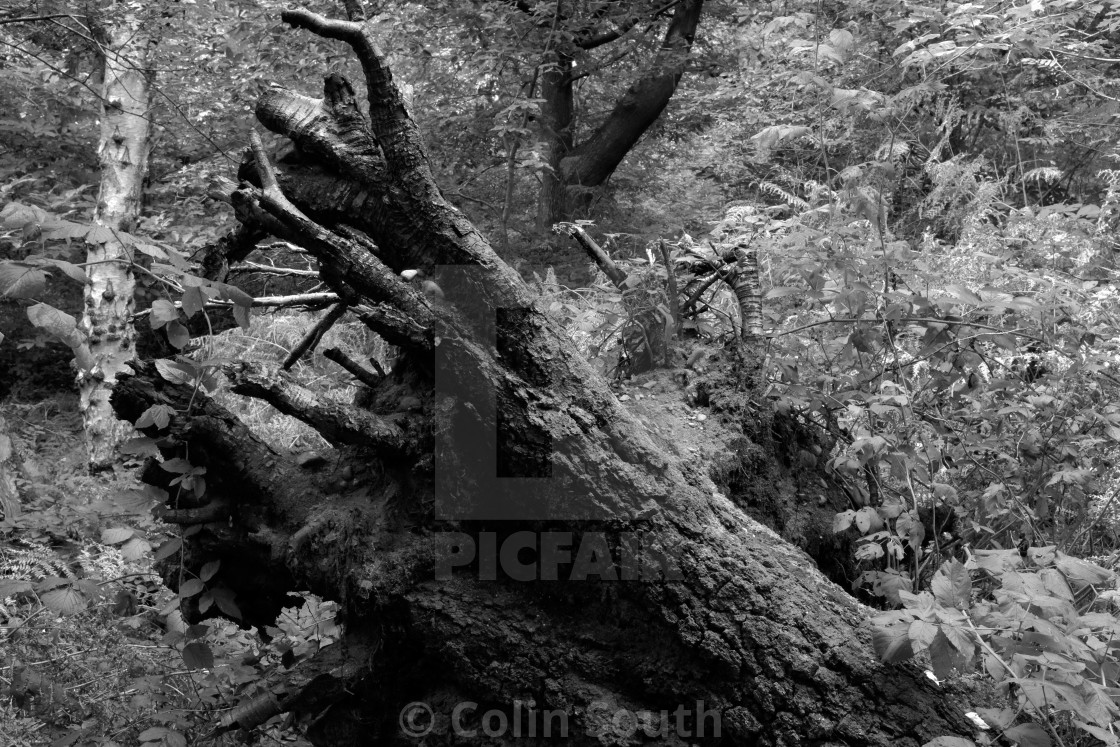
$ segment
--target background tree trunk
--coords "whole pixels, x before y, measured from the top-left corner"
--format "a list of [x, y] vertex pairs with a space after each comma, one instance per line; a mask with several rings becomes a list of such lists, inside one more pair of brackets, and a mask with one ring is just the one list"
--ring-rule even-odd
[[556, 60], [549, 60], [543, 77], [542, 136], [548, 147], [548, 161], [554, 172], [545, 176], [539, 196], [538, 226], [545, 231], [555, 223], [571, 220], [589, 204], [593, 189], [602, 186], [625, 157], [664, 110], [676, 90], [701, 19], [703, 0], [683, 0], [676, 5], [660, 49], [649, 65], [618, 101], [606, 119], [581, 143], [573, 145], [574, 72], [571, 54], [565, 47], [589, 49], [602, 43], [603, 37], [590, 34], [576, 35], [572, 42], [559, 44], [559, 51], [552, 53]]
[[[477, 702], [524, 721], [553, 708], [567, 715], [566, 744], [625, 744], [634, 736], [615, 716], [621, 711], [712, 711], [719, 721], [680, 723], [692, 736], [683, 742], [672, 729], [656, 743], [916, 746], [940, 734], [969, 734], [960, 693], [936, 687], [910, 670], [883, 668], [872, 653], [864, 609], [819, 573], [806, 555], [754, 520], [715, 487], [697, 458], [674, 453], [625, 408], [538, 304], [535, 295], [436, 188], [416, 128], [367, 28], [295, 10], [282, 15], [287, 24], [351, 44], [362, 63], [370, 96], [368, 126], [345, 78], [329, 76], [322, 101], [274, 89], [257, 106], [260, 122], [293, 140], [314, 162], [285, 174], [275, 174], [258, 136], [241, 174], [246, 182], [231, 197], [242, 221], [298, 244], [318, 258], [322, 277], [366, 324], [403, 349], [399, 363], [373, 387], [367, 408], [343, 407], [296, 386], [284, 372], [240, 364], [225, 367], [236, 392], [262, 399], [315, 427], [335, 448], [323, 464], [295, 461], [270, 449], [221, 406], [188, 386], [165, 381], [150, 363], [119, 382], [112, 399], [119, 416], [131, 422], [157, 403], [177, 413], [159, 443], [166, 457], [182, 457], [206, 469], [206, 491], [178, 490], [166, 520], [202, 528], [185, 540], [188, 572], [221, 558], [209, 588], [233, 594], [247, 624], [272, 620], [289, 591], [304, 588], [341, 601], [347, 613], [346, 639], [275, 683], [278, 706], [305, 719], [315, 745], [420, 744], [423, 737], [407, 733], [407, 703], [425, 702], [436, 715], [429, 742], [461, 743], [449, 720], [456, 704]], [[576, 559], [561, 561], [557, 580], [515, 581], [508, 561], [491, 580], [483, 550], [477, 562], [453, 569], [448, 562], [455, 548], [516, 537], [519, 531], [538, 539], [556, 531], [610, 559], [592, 578], [575, 577]], [[398, 275], [407, 268], [435, 269], [443, 297], [426, 296]], [[166, 488], [173, 476], [151, 462], [143, 478]], [[644, 552], [619, 560], [617, 550], [634, 539]], [[169, 583], [188, 576], [168, 568]], [[494, 744], [517, 742], [509, 732]]]
[[133, 310], [135, 281], [130, 260], [132, 250], [119, 233], [132, 231], [140, 214], [143, 186], [148, 167], [151, 128], [149, 100], [153, 74], [148, 63], [151, 40], [136, 9], [123, 12], [121, 6], [107, 5], [100, 29], [104, 54], [104, 81], [102, 91], [101, 134], [98, 149], [101, 172], [100, 191], [92, 223], [98, 228], [90, 234], [87, 258], [89, 283], [85, 289], [85, 305], [81, 323], [97, 367], [79, 379], [80, 401], [91, 469], [106, 468], [116, 455], [116, 447], [131, 430], [113, 416], [108, 397], [117, 375], [134, 356], [134, 329], [130, 318]]

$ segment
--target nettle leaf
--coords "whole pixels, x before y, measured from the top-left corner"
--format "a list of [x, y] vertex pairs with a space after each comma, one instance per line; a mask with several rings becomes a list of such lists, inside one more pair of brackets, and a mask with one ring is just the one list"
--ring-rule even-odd
[[185, 645], [182, 652], [182, 657], [186, 666], [191, 669], [212, 669], [214, 665], [214, 656], [208, 645], [204, 641], [196, 640]]

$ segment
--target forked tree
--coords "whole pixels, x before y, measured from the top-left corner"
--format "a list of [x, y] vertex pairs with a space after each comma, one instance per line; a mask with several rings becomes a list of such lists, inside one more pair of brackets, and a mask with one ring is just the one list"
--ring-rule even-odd
[[[120, 417], [133, 422], [159, 404], [175, 411], [165, 430], [148, 424], [166, 458], [184, 458], [206, 478], [172, 485], [176, 476], [150, 462], [143, 479], [169, 490], [165, 519], [186, 528], [182, 564], [165, 575], [174, 582], [219, 559], [221, 568], [206, 583], [216, 604], [204, 614], [238, 611], [244, 623], [268, 624], [293, 590], [306, 589], [341, 602], [346, 618], [345, 639], [276, 677], [263, 704], [235, 711], [225, 726], [250, 725], [282, 709], [299, 715], [315, 745], [414, 743], [398, 723], [403, 705], [421, 700], [443, 715], [467, 700], [525, 718], [553, 709], [569, 714], [566, 744], [628, 744], [620, 709], [674, 712], [681, 706], [719, 712], [719, 735], [657, 736], [653, 743], [915, 746], [940, 735], [971, 733], [961, 695], [908, 669], [883, 667], [873, 653], [866, 609], [821, 574], [810, 559], [716, 489], [702, 464], [680, 458], [626, 409], [540, 305], [534, 291], [497, 256], [485, 237], [439, 193], [415, 126], [376, 42], [362, 24], [291, 10], [282, 19], [294, 28], [347, 43], [361, 62], [368, 92], [368, 119], [346, 79], [329, 76], [321, 100], [274, 88], [258, 102], [257, 119], [270, 130], [291, 140], [303, 160], [278, 170], [256, 135], [231, 200], [243, 226], [220, 246], [232, 262], [266, 234], [294, 243], [317, 258], [322, 278], [349, 312], [401, 351], [390, 372], [371, 371], [336, 350], [329, 353], [369, 387], [358, 404], [342, 405], [295, 385], [284, 371], [241, 363], [225, 366], [236, 392], [261, 399], [309, 424], [336, 448], [323, 465], [275, 452], [223, 407], [162, 366], [143, 363], [116, 387], [113, 402]], [[500, 546], [521, 533], [568, 533], [575, 548], [552, 579], [523, 584], [509, 568], [524, 558], [486, 560], [486, 537]], [[634, 538], [641, 546], [639, 568], [597, 565], [597, 579], [571, 573]], [[421, 269], [440, 286], [437, 294], [401, 276]], [[750, 337], [735, 341], [732, 358], [751, 359]], [[458, 742], [443, 719], [430, 739]]]

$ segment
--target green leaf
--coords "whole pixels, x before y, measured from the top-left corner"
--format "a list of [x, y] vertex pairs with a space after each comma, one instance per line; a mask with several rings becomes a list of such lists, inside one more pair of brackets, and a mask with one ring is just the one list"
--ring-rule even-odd
[[224, 587], [220, 587], [215, 589], [211, 590], [215, 603], [222, 612], [224, 614], [234, 619], [241, 620], [243, 615], [235, 602], [235, 595], [233, 591]]
[[947, 607], [964, 610], [969, 608], [971, 603], [971, 579], [964, 565], [958, 560], [954, 559], [940, 566], [931, 583], [931, 590], [939, 603]]
[[77, 329], [77, 322], [74, 317], [54, 307], [44, 303], [39, 303], [27, 308], [27, 317], [35, 327], [43, 330], [73, 348], [83, 343], [84, 336]]
[[959, 737], [951, 736], [942, 736], [926, 743], [921, 747], [976, 747], [976, 744], [971, 740]]
[[91, 282], [85, 270], [81, 267], [72, 263], [57, 259], [51, 259], [50, 264], [62, 271], [67, 277], [84, 286]]
[[864, 507], [855, 513], [855, 524], [862, 535], [881, 530], [884, 524], [876, 509], [871, 507]]
[[129, 541], [136, 533], [135, 529], [124, 527], [114, 527], [103, 530], [101, 534], [101, 543], [108, 545], [114, 545]]
[[188, 318], [193, 317], [196, 313], [200, 312], [204, 309], [207, 297], [201, 285], [186, 288], [181, 299], [182, 309]]
[[62, 615], [71, 615], [85, 610], [89, 604], [86, 599], [73, 585], [67, 585], [54, 589], [41, 595], [41, 600], [47, 608]]
[[178, 321], [172, 321], [167, 323], [165, 330], [170, 344], [178, 350], [182, 349], [190, 342], [190, 334], [186, 327]]
[[240, 328], [247, 330], [250, 328], [250, 308], [246, 306], [236, 305], [233, 309], [234, 318]]
[[227, 300], [232, 301], [235, 305], [247, 308], [251, 307], [254, 300], [252, 296], [235, 286], [224, 283], [214, 283], [214, 287], [218, 290], [221, 298]]
[[137, 561], [145, 557], [150, 553], [152, 548], [149, 542], [140, 537], [134, 537], [123, 544], [121, 548], [122, 557], [126, 560], [133, 561]]
[[170, 406], [162, 404], [158, 404], [150, 407], [140, 416], [134, 424], [137, 429], [143, 429], [154, 425], [159, 430], [166, 428], [174, 411]]
[[180, 587], [179, 592], [179, 596], [185, 599], [196, 595], [204, 591], [205, 587], [204, 583], [198, 579], [187, 579]]
[[976, 708], [978, 715], [990, 726], [997, 729], [1003, 730], [1009, 727], [1015, 721], [1015, 712], [1008, 708], [999, 709], [993, 708]]
[[216, 573], [219, 569], [221, 564], [221, 560], [216, 560], [205, 563], [199, 573], [199, 578], [205, 582], [209, 581]]
[[85, 236], [85, 242], [92, 244], [104, 244], [114, 240], [115, 236], [114, 231], [106, 225], [93, 225]]
[[954, 284], [946, 286], [946, 289], [953, 297], [965, 303], [973, 305], [979, 305], [983, 303], [982, 298], [963, 285]]
[[173, 361], [166, 359], [156, 359], [155, 364], [158, 372], [163, 379], [172, 383], [189, 385], [194, 381], [198, 374], [197, 368], [190, 361]]
[[18, 580], [0, 579], [0, 599], [6, 597], [33, 591], [33, 585], [28, 581]]
[[1014, 726], [1004, 731], [1003, 735], [1008, 739], [1018, 743], [1019, 747], [1051, 747], [1051, 739], [1043, 727], [1033, 723]]
[[832, 528], [834, 533], [843, 532], [851, 526], [855, 518], [855, 512], [851, 510], [846, 510], [835, 514], [833, 521]]
[[179, 312], [173, 303], [165, 299], [157, 299], [151, 303], [150, 320], [151, 329], [159, 329], [172, 321], [176, 321], [179, 317]]
[[46, 272], [25, 263], [13, 262], [0, 262], [0, 295], [11, 298], [22, 299], [34, 298], [41, 295], [46, 286], [47, 278]]
[[938, 626], [925, 620], [919, 619], [912, 622], [909, 627], [908, 632], [911, 643], [915, 645], [915, 650], [920, 651], [928, 649], [939, 633]]
[[874, 626], [872, 630], [873, 642], [876, 653], [882, 662], [889, 664], [898, 663], [911, 658], [914, 654], [908, 634], [908, 625], [903, 623], [886, 626]]
[[179, 552], [182, 547], [182, 539], [178, 538], [171, 538], [160, 545], [157, 549], [153, 556], [155, 561], [161, 561]]
[[182, 652], [182, 658], [187, 667], [191, 669], [211, 669], [214, 665], [214, 657], [212, 651], [204, 641], [196, 640], [185, 645]]
[[945, 680], [952, 676], [954, 671], [964, 674], [971, 670], [971, 655], [967, 655], [956, 648], [945, 635], [943, 630], [939, 629], [929, 647], [932, 668], [936, 677], [941, 680]]

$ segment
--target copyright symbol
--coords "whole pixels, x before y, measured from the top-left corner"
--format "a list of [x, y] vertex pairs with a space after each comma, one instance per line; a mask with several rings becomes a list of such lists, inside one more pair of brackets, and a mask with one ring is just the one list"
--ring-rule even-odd
[[400, 712], [398, 721], [401, 732], [406, 736], [417, 738], [422, 737], [431, 732], [434, 726], [434, 714], [428, 703], [416, 701], [405, 705]]

